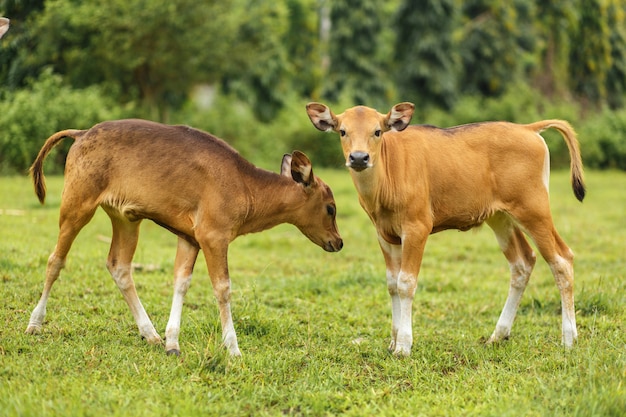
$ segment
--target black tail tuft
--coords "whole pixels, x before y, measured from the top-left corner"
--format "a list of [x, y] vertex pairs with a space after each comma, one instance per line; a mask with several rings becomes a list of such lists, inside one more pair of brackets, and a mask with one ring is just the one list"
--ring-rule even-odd
[[573, 179], [572, 184], [573, 191], [577, 199], [582, 202], [586, 194], [586, 190], [584, 184], [580, 178], [577, 177]]

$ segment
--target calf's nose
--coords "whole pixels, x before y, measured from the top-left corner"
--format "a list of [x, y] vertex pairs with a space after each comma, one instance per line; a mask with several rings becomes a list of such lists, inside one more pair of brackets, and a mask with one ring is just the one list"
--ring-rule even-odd
[[336, 252], [340, 251], [343, 247], [343, 240], [340, 238], [334, 241], [329, 241], [325, 246], [324, 244], [324, 249], [329, 252]]
[[360, 151], [356, 151], [349, 154], [347, 166], [358, 171], [361, 171], [369, 166], [370, 158], [369, 154], [365, 152]]

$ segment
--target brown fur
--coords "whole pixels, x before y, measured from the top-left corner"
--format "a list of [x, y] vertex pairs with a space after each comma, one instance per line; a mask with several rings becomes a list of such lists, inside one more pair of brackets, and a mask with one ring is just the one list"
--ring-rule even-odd
[[[239, 354], [230, 311], [230, 282], [227, 263], [227, 247], [239, 235], [265, 230], [281, 223], [293, 223], [312, 241], [328, 251], [339, 251], [343, 245], [335, 223], [335, 205], [331, 189], [314, 175], [308, 157], [297, 151], [284, 157], [280, 175], [257, 168], [244, 159], [227, 143], [204, 132], [185, 126], [169, 126], [142, 120], [120, 120], [101, 123], [88, 130], [65, 130], [52, 135], [45, 143], [31, 168], [36, 194], [43, 204], [46, 193], [42, 161], [63, 138], [70, 137], [76, 139], [68, 154], [65, 171], [65, 184], [60, 211], [60, 232], [56, 248], [50, 257], [42, 299], [32, 315], [28, 333], [40, 329], [49, 291], [59, 272], [75, 237], [100, 205], [112, 220], [113, 237], [107, 265], [135, 316], [142, 335], [151, 342], [159, 342], [160, 338], [145, 314], [136, 294], [130, 273], [130, 263], [136, 247], [141, 219], [150, 219], [178, 235], [180, 239], [176, 261], [176, 288], [184, 296], [198, 252], [203, 250], [219, 306], [226, 344], [232, 354]], [[168, 351], [178, 353], [177, 332], [168, 328]]]
[[[571, 181], [575, 196], [582, 201], [585, 194], [582, 163], [575, 132], [567, 122], [559, 120], [547, 120], [525, 125], [503, 122], [478, 123], [443, 129], [425, 125], [408, 126], [415, 107], [410, 103], [399, 103], [386, 115], [364, 106], [354, 107], [337, 116], [323, 104], [309, 103], [307, 112], [313, 124], [320, 130], [334, 130], [340, 134], [342, 149], [362, 206], [376, 227], [390, 277], [389, 290], [392, 297], [411, 303], [426, 241], [429, 234], [449, 229], [467, 230], [485, 223], [491, 226], [512, 269], [512, 286], [523, 289], [534, 264], [534, 255], [524, 238], [523, 229], [536, 242], [540, 252], [553, 269], [562, 297], [564, 313], [564, 343], [570, 346], [576, 336], [573, 305], [573, 255], [554, 229], [550, 212], [547, 185], [547, 146], [538, 133], [549, 128], [557, 128], [566, 142], [571, 156]], [[408, 354], [413, 337], [405, 329], [398, 330], [395, 316], [390, 348], [397, 354]], [[495, 341], [507, 337], [511, 327], [506, 319], [501, 322], [490, 340]], [[507, 302], [507, 317], [516, 309], [522, 292], [517, 291]], [[394, 304], [394, 312], [402, 310]], [[404, 316], [411, 313], [402, 309]]]

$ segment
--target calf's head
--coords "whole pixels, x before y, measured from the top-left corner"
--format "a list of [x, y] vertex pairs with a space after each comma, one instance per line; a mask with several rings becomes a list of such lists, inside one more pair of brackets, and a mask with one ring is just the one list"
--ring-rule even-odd
[[334, 252], [341, 250], [343, 243], [336, 224], [336, 206], [332, 191], [322, 180], [313, 174], [311, 162], [305, 154], [299, 151], [295, 151], [291, 154], [284, 155], [281, 168], [281, 175], [290, 177], [302, 187], [304, 198], [298, 206], [294, 225], [310, 240], [327, 251]]
[[362, 171], [375, 165], [379, 154], [383, 133], [390, 130], [399, 131], [403, 130], [409, 125], [415, 106], [411, 103], [405, 102], [394, 105], [387, 115], [379, 113], [374, 109], [363, 106], [359, 106], [348, 109], [336, 116], [326, 105], [319, 103], [309, 103], [306, 107], [308, 116], [315, 127], [322, 131], [334, 131], [340, 134], [343, 152], [346, 159], [346, 166], [356, 171]]

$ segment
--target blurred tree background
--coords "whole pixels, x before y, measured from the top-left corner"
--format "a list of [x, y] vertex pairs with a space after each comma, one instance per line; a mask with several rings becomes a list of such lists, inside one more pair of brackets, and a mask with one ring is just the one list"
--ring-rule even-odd
[[[308, 153], [317, 165], [342, 167], [340, 148], [334, 135], [322, 134], [311, 126], [303, 108], [308, 101], [324, 101], [337, 111], [362, 103], [386, 113], [395, 102], [410, 101], [417, 105], [413, 123], [428, 123], [443, 127], [484, 120], [507, 120], [524, 123], [543, 118], [569, 119], [578, 131], [584, 160], [587, 167], [626, 169], [626, 0], [393, 0], [382, 2], [371, 0], [227, 0], [199, 2], [190, 0], [104, 0], [96, 3], [77, 0], [0, 0], [0, 15], [11, 19], [11, 29], [0, 41], [0, 174], [24, 173], [47, 137], [64, 128], [87, 128], [102, 120], [135, 116], [163, 122], [188, 124], [223, 137], [254, 163], [276, 171], [282, 154], [298, 148]], [[568, 156], [561, 139], [546, 132], [554, 166], [568, 166]], [[51, 160], [51, 170], [62, 171], [65, 148]]]

